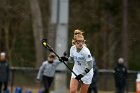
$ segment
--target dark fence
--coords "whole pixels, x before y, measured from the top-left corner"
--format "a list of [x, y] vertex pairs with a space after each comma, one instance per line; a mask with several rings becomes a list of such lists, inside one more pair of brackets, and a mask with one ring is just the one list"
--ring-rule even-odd
[[[13, 93], [13, 92], [15, 88], [15, 87], [19, 86], [24, 89], [22, 90], [32, 89], [37, 91], [42, 87], [36, 82], [36, 78], [38, 70], [38, 69], [33, 68], [13, 67], [15, 68], [11, 68], [10, 80], [9, 85], [11, 93]], [[99, 91], [114, 91], [115, 89], [114, 79], [113, 75], [114, 71], [113, 70], [99, 69], [99, 73], [97, 81], [97, 86]], [[127, 88], [127, 93], [131, 92], [135, 92], [136, 87], [136, 83], [137, 73], [139, 72], [135, 71], [130, 71], [129, 69], [128, 73]], [[69, 79], [70, 79], [71, 73], [68, 71], [61, 71], [57, 70], [56, 73], [63, 73], [67, 74], [68, 79]], [[68, 80], [67, 87], [68, 89], [69, 87], [69, 80]], [[54, 81], [52, 88], [53, 90], [54, 88], [54, 83], [55, 83]], [[33, 93], [35, 93], [34, 91]]]

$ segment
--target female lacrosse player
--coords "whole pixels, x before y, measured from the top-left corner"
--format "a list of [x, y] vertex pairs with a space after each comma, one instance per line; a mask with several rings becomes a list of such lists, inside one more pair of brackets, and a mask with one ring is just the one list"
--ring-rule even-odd
[[70, 93], [75, 93], [77, 92], [78, 84], [79, 86], [79, 81], [82, 81], [80, 91], [80, 93], [87, 93], [88, 88], [91, 83], [93, 74], [93, 62], [91, 54], [88, 48], [86, 47], [84, 38], [83, 33], [83, 32], [79, 30], [75, 30], [74, 33], [74, 37], [72, 41], [73, 46], [71, 47], [70, 51], [70, 55], [69, 59], [65, 58], [66, 57], [61, 57], [62, 60], [67, 61], [74, 62], [74, 65], [73, 70], [76, 74], [78, 76], [76, 76], [72, 73], [70, 84]]

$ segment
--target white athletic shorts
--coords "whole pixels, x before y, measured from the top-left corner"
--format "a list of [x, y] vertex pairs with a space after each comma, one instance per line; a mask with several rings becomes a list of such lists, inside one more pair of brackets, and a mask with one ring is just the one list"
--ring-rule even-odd
[[[91, 84], [93, 75], [94, 73], [93, 74], [93, 69], [91, 69], [89, 73], [88, 73], [83, 77], [81, 79], [84, 84]], [[70, 77], [75, 78], [76, 77], [72, 72], [72, 76]]]

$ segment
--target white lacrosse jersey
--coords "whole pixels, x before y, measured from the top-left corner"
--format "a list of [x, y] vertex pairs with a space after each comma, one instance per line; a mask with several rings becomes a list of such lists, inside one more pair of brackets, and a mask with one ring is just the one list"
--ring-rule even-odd
[[[73, 71], [77, 74], [75, 75], [77, 75], [81, 74], [85, 69], [85, 68], [89, 67], [88, 66], [87, 62], [93, 61], [91, 54], [88, 48], [84, 46], [83, 47], [80, 51], [81, 52], [77, 52], [76, 46], [75, 45], [71, 47], [70, 52], [70, 57], [73, 57], [74, 61]], [[93, 74], [93, 67], [81, 80], [84, 82], [82, 83], [89, 84], [90, 84], [92, 80]], [[75, 78], [75, 76], [72, 72], [72, 77]]]

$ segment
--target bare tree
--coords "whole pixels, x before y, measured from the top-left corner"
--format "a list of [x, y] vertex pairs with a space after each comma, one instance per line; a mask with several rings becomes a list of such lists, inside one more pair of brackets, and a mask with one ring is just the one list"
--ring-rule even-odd
[[128, 66], [128, 0], [123, 0], [123, 23], [122, 36], [122, 41], [123, 53], [123, 57], [125, 61], [126, 66]]
[[30, 2], [31, 11], [32, 19], [33, 32], [34, 34], [35, 44], [36, 58], [36, 67], [37, 67], [41, 64], [39, 63], [43, 61], [43, 48], [42, 50], [43, 46], [42, 48], [40, 41], [41, 41], [43, 37], [43, 33], [42, 18], [41, 13], [38, 0], [29, 0]]
[[[6, 20], [4, 27], [5, 34], [5, 38], [6, 44], [5, 42], [6, 50], [8, 53], [10, 48], [9, 47], [9, 22]], [[10, 55], [9, 53], [8, 56]]]

